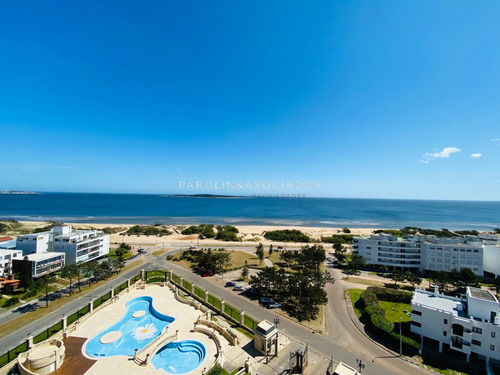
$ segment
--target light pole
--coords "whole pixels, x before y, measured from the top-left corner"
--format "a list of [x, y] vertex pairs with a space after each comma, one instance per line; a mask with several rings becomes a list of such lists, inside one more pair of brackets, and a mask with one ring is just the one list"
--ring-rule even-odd
[[278, 326], [280, 322], [278, 315], [275, 319], [274, 317], [274, 323], [276, 328], [275, 349], [275, 355], [277, 358], [278, 354], [278, 344], [279, 346], [278, 338], [278, 334], [279, 334], [278, 330]]
[[361, 375], [362, 369], [366, 368], [365, 367], [365, 364], [363, 363], [361, 359], [356, 359], [357, 365], [358, 363], [359, 372]]
[[399, 318], [400, 322], [399, 328], [400, 334], [400, 358], [402, 355], [402, 317]]

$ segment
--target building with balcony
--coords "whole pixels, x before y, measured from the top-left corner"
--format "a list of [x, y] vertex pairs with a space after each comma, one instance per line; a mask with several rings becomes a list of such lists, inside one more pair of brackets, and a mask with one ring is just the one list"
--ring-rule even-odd
[[110, 236], [98, 230], [74, 230], [71, 226], [53, 227], [53, 232], [52, 251], [64, 252], [66, 256], [66, 263], [71, 264], [81, 262], [86, 262], [103, 256], [109, 253], [110, 240]]
[[61, 269], [65, 264], [65, 253], [61, 252], [42, 252], [40, 253], [30, 254], [13, 261], [13, 268], [15, 272], [23, 272], [27, 266], [31, 271], [31, 277], [35, 278], [55, 272]]
[[33, 234], [23, 235], [17, 237], [16, 247], [23, 251], [23, 255], [41, 254], [48, 252], [60, 252], [65, 253], [65, 263], [70, 264], [81, 262], [86, 262], [103, 256], [109, 253], [110, 236], [98, 230], [76, 230], [69, 226], [61, 226], [59, 227], [54, 227], [51, 231]]
[[477, 288], [467, 287], [466, 294], [463, 299], [441, 295], [435, 287], [434, 293], [418, 289], [414, 293], [411, 304], [411, 331], [421, 336], [421, 350], [425, 343], [437, 342], [440, 352], [450, 349], [463, 354], [469, 362], [471, 356], [500, 365], [500, 304], [496, 297], [489, 291]]
[[[378, 266], [385, 266], [389, 269], [396, 270], [417, 272], [432, 271], [445, 271], [460, 270], [464, 268], [470, 268], [477, 276], [483, 276], [484, 271], [483, 262], [483, 254], [488, 253], [493, 258], [496, 254], [500, 254], [500, 242], [497, 236], [487, 239], [480, 236], [465, 236], [449, 238], [438, 238], [434, 236], [419, 235], [400, 237], [382, 233], [368, 237], [358, 237], [353, 239], [353, 252], [363, 256], [369, 265]], [[500, 261], [496, 257], [492, 263], [491, 270], [500, 272]]]
[[0, 249], [0, 277], [6, 276], [8, 274], [12, 273], [12, 264], [14, 259], [22, 259], [22, 251], [18, 250], [17, 250]]

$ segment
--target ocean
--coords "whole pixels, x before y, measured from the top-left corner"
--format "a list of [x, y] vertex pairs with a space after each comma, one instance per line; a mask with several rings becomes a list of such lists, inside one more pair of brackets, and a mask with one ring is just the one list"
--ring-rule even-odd
[[182, 224], [203, 223], [245, 225], [278, 225], [332, 227], [400, 228], [407, 226], [435, 229], [491, 230], [500, 227], [500, 202], [413, 200], [325, 198], [261, 198], [243, 197], [221, 198], [186, 197], [158, 195], [132, 194], [43, 193], [42, 193], [29, 195], [15, 194], [0, 194], [0, 218], [19, 220], [100, 223], [148, 223], [153, 224], [159, 220], [167, 224]]

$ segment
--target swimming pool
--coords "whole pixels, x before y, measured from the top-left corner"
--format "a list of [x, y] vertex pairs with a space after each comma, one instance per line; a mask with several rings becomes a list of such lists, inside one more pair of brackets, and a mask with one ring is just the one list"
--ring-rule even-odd
[[161, 314], [153, 306], [153, 301], [152, 297], [146, 296], [133, 299], [127, 303], [127, 311], [125, 315], [121, 320], [104, 331], [99, 333], [87, 342], [85, 348], [86, 354], [93, 357], [104, 357], [122, 355], [134, 356], [136, 349], [140, 349], [144, 347], [161, 334], [166, 326], [173, 322], [175, 318]]
[[206, 354], [206, 348], [201, 342], [192, 340], [185, 340], [178, 342], [171, 342], [160, 349], [152, 359], [151, 362], [157, 370], [162, 369], [171, 374], [183, 374], [197, 368], [204, 361]]

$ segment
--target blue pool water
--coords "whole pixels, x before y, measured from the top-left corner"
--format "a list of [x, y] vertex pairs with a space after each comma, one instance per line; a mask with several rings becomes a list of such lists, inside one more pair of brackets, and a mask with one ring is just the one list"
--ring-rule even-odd
[[162, 369], [171, 374], [183, 374], [197, 368], [204, 360], [206, 353], [206, 347], [200, 342], [192, 340], [186, 340], [179, 342], [173, 342], [169, 343], [160, 349], [151, 361], [151, 362], [156, 369]]
[[[134, 356], [135, 349], [140, 349], [144, 347], [160, 335], [166, 326], [174, 321], [176, 318], [164, 315], [155, 310], [152, 303], [153, 301], [152, 297], [145, 296], [133, 299], [127, 303], [127, 311], [125, 315], [121, 320], [104, 331], [99, 333], [87, 342], [85, 349], [87, 355], [94, 357], [104, 357], [122, 355]], [[103, 336], [114, 331], [120, 331], [121, 337], [115, 341], [110, 343], [103, 343], [100, 341]], [[133, 314], [142, 311], [145, 313], [141, 316], [134, 318]]]

